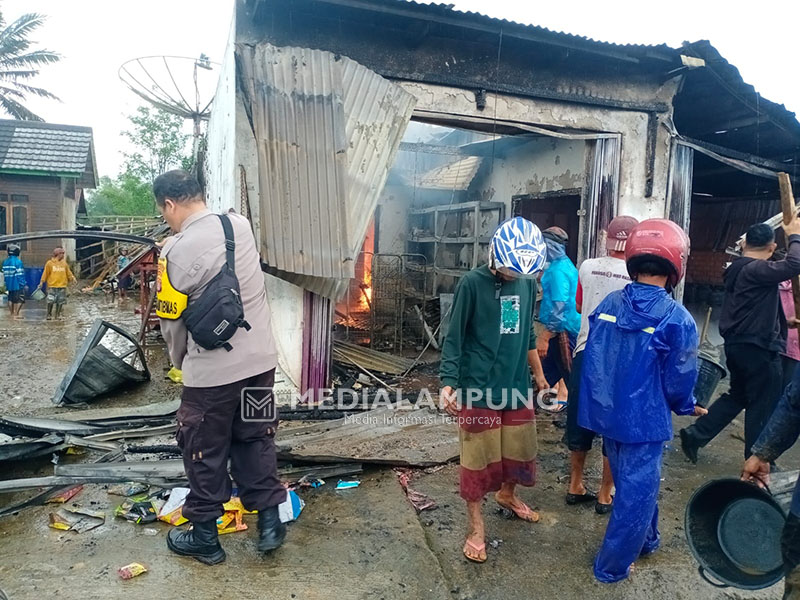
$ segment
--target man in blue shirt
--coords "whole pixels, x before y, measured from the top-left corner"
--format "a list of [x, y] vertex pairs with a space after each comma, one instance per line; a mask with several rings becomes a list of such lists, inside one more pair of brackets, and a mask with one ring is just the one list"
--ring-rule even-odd
[[7, 247], [8, 257], [3, 264], [3, 272], [5, 285], [8, 296], [9, 307], [11, 316], [15, 319], [21, 319], [20, 313], [24, 298], [25, 277], [23, 264], [20, 258], [20, 246], [10, 243]]
[[576, 297], [578, 282], [578, 270], [566, 254], [567, 234], [561, 227], [553, 226], [542, 232], [547, 248], [547, 257], [548, 265], [541, 279], [542, 295], [539, 319], [546, 329], [538, 336], [537, 349], [549, 385], [559, 388], [559, 403], [563, 409], [563, 403], [566, 399], [566, 383], [569, 379], [572, 355], [581, 324], [581, 317], [576, 308]]
[[616, 488], [612, 512], [603, 543], [594, 563], [594, 575], [600, 582], [611, 583], [627, 578], [632, 564], [638, 557], [654, 552], [660, 544], [657, 501], [660, 484], [663, 443], [672, 438], [671, 411], [679, 415], [705, 414], [705, 409], [695, 406], [693, 391], [697, 376], [697, 355], [698, 337], [695, 323], [687, 310], [668, 295], [685, 274], [689, 242], [685, 231], [667, 219], [652, 219], [641, 222], [631, 230], [625, 252], [626, 265], [633, 282], [607, 296], [590, 316], [589, 334], [584, 352], [578, 416], [579, 425], [602, 435]]

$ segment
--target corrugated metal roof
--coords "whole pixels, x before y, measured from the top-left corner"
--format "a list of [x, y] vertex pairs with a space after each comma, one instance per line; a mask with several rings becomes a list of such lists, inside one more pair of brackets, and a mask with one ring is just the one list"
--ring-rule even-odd
[[484, 13], [460, 10], [454, 4], [419, 2], [412, 0], [370, 0], [370, 3], [377, 5], [411, 5], [433, 13], [462, 15], [468, 17], [489, 21], [508, 26], [525, 28], [577, 41], [583, 41], [593, 44], [598, 44], [610, 47], [619, 48], [644, 49], [671, 49], [667, 44], [620, 44], [596, 39], [589, 37], [551, 29], [538, 25], [494, 17]]
[[[539, 25], [535, 25], [494, 17], [478, 12], [459, 10], [453, 4], [417, 2], [413, 0], [316, 0], [321, 4], [326, 4], [379, 12], [383, 12], [453, 24], [459, 26], [483, 29], [502, 29], [504, 35], [538, 38], [542, 41], [548, 41], [556, 45], [566, 44], [576, 48], [582, 46], [589, 52], [596, 52], [602, 50], [639, 58], [653, 58], [662, 51], [675, 52], [672, 48], [665, 44], [652, 45], [646, 44], [621, 44], [593, 39], [589, 37], [553, 30]], [[274, 3], [278, 0], [255, 0], [256, 5]]]
[[467, 189], [477, 173], [483, 158], [471, 156], [434, 169], [423, 175], [418, 183], [420, 188], [462, 191]]
[[293, 282], [332, 298], [346, 288], [346, 280], [354, 276], [354, 263], [395, 153], [416, 102], [412, 95], [350, 59], [322, 51], [299, 48], [278, 48], [266, 43], [254, 45], [237, 44], [245, 99], [258, 147], [264, 261], [277, 271], [308, 277], [307, 282], [292, 276]]
[[93, 141], [91, 128], [42, 123], [30, 121], [0, 120], [0, 172], [18, 172], [23, 171], [37, 173], [44, 175], [65, 175], [79, 178], [88, 177], [93, 185], [95, 175], [93, 163]]

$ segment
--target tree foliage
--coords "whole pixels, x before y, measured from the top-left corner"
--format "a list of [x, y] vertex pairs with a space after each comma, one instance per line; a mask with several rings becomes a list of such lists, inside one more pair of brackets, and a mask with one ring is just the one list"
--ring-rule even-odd
[[104, 215], [149, 216], [157, 214], [151, 183], [147, 181], [143, 181], [135, 175], [128, 173], [124, 173], [114, 180], [106, 176], [100, 178], [98, 189], [89, 192], [87, 199], [87, 210], [90, 215]]
[[122, 132], [134, 148], [133, 152], [125, 154], [125, 162], [124, 166], [126, 173], [150, 183], [160, 174], [170, 169], [191, 167], [191, 158], [187, 150], [189, 135], [183, 132], [184, 118], [156, 108], [140, 106], [133, 115], [128, 116], [132, 129]]
[[38, 75], [40, 67], [59, 61], [60, 55], [52, 51], [41, 49], [31, 50], [30, 34], [42, 25], [45, 19], [42, 15], [31, 13], [23, 15], [7, 26], [5, 20], [0, 13], [0, 108], [15, 119], [40, 121], [44, 120], [22, 104], [30, 96], [58, 99], [55, 95], [42, 88], [30, 85], [29, 81]]

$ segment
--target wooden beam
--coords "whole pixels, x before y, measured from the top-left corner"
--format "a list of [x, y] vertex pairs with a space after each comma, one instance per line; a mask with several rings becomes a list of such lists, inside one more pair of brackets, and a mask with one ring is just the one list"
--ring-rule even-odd
[[[783, 216], [783, 223], [787, 224], [797, 218], [797, 212], [794, 199], [791, 182], [788, 174], [781, 172], [778, 177], [781, 195], [781, 204]], [[795, 317], [800, 319], [800, 276], [795, 276], [791, 279], [795, 311]], [[787, 251], [788, 249], [788, 238], [787, 240]]]

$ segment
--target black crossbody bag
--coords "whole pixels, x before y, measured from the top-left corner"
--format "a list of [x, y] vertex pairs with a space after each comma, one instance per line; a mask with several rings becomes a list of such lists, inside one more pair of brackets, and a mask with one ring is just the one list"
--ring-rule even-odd
[[235, 274], [235, 243], [232, 225], [228, 215], [218, 215], [224, 231], [226, 252], [226, 261], [220, 271], [209, 283], [199, 298], [195, 301], [190, 303], [184, 311], [182, 317], [187, 328], [195, 342], [204, 349], [209, 350], [221, 348], [231, 352], [232, 346], [228, 341], [240, 327], [249, 331], [251, 327], [244, 317], [244, 312], [238, 280]]

